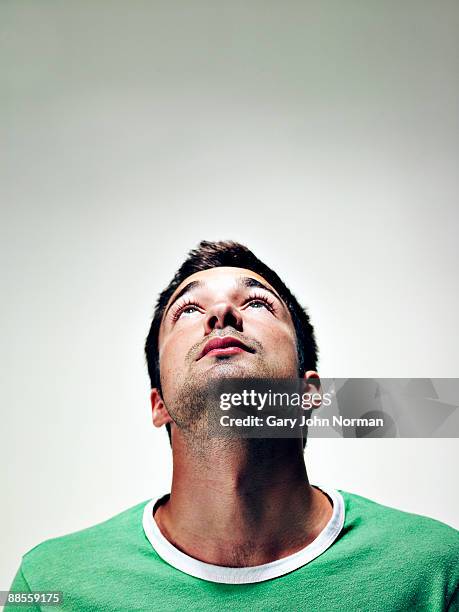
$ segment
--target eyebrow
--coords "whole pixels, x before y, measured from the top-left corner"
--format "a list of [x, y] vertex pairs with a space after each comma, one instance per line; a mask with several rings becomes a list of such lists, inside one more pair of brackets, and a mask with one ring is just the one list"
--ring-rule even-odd
[[184, 286], [177, 294], [169, 305], [164, 314], [164, 318], [167, 314], [167, 313], [175, 302], [179, 299], [185, 294], [193, 290], [194, 289], [204, 285], [205, 284], [201, 281], [191, 281], [191, 282]]
[[[282, 299], [280, 297], [275, 291], [259, 281], [251, 277], [243, 277], [238, 279], [237, 286], [241, 288], [254, 288], [254, 287], [266, 290], [282, 303]], [[176, 301], [186, 294], [197, 288], [205, 286], [206, 284], [205, 282], [196, 280], [197, 281], [192, 281], [183, 287], [177, 294], [169, 305], [165, 313], [164, 314], [164, 318], [167, 314], [167, 313]]]
[[242, 277], [237, 282], [238, 286], [245, 288], [252, 288], [254, 287], [264, 289], [270, 293], [280, 301], [283, 302], [279, 295], [275, 291], [259, 281], [251, 277]]

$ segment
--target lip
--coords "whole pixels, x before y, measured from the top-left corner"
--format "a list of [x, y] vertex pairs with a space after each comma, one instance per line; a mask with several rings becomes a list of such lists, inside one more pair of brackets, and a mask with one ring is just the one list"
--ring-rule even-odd
[[248, 347], [242, 342], [236, 338], [229, 336], [217, 337], [207, 342], [197, 360], [198, 360], [209, 354], [216, 356], [221, 356], [237, 354], [243, 352], [248, 352], [253, 353], [254, 351]]

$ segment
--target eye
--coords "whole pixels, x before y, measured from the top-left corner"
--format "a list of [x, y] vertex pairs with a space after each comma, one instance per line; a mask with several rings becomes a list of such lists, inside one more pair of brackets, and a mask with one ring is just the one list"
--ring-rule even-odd
[[193, 302], [186, 302], [186, 303], [179, 305], [175, 310], [172, 315], [172, 321], [175, 322], [183, 315], [191, 315], [196, 312], [200, 312], [200, 305]]
[[261, 307], [267, 308], [267, 303], [259, 299], [255, 299], [255, 300], [250, 301], [248, 305], [253, 308], [263, 308]]
[[264, 308], [273, 313], [274, 309], [274, 302], [266, 296], [262, 295], [251, 295], [247, 300], [245, 304], [247, 306], [255, 309], [259, 309]]
[[199, 309], [194, 305], [191, 305], [186, 307], [181, 310], [180, 314], [191, 314]]

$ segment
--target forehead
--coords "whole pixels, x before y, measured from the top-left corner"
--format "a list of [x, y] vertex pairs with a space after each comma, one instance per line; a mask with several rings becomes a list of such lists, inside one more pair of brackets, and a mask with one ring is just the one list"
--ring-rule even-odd
[[174, 292], [168, 302], [166, 311], [168, 306], [175, 298], [175, 297], [185, 286], [194, 281], [202, 281], [211, 290], [213, 289], [217, 291], [234, 288], [237, 283], [238, 279], [245, 277], [253, 278], [272, 290], [277, 295], [277, 291], [262, 276], [251, 270], [243, 268], [222, 266], [200, 271], [193, 274], [184, 279]]

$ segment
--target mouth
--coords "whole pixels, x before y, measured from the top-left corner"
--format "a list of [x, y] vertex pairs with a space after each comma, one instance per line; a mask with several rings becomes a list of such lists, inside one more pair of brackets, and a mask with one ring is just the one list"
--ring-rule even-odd
[[238, 354], [244, 352], [254, 353], [255, 351], [236, 338], [229, 336], [221, 337], [214, 338], [207, 343], [198, 357], [197, 360], [199, 360], [206, 356], [229, 356]]

